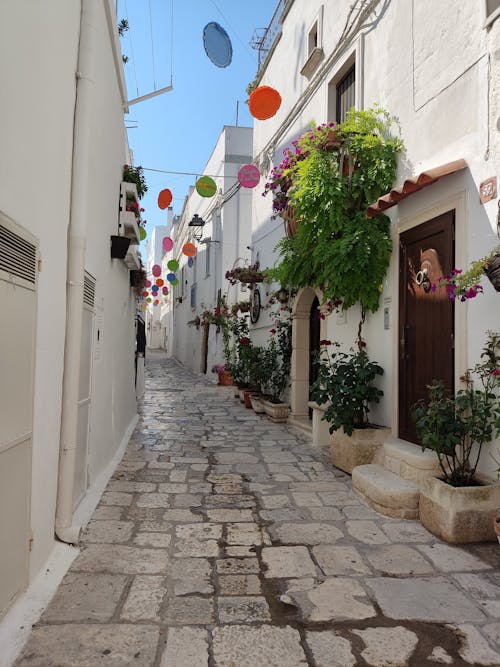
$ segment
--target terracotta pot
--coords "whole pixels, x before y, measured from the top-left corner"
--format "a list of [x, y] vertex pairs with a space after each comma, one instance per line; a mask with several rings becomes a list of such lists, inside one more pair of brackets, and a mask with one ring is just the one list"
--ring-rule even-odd
[[244, 403], [246, 408], [250, 409], [252, 408], [251, 399], [251, 394], [255, 392], [249, 389], [245, 389], [244, 391], [243, 389]]
[[342, 140], [337, 134], [336, 130], [332, 128], [327, 133], [323, 142], [321, 146], [322, 149], [328, 151], [338, 150], [342, 145]]
[[284, 219], [285, 231], [287, 238], [293, 238], [296, 234], [299, 224], [299, 220], [295, 216], [294, 207], [290, 204], [288, 204], [285, 210], [280, 213], [280, 216]]
[[490, 261], [484, 272], [486, 274], [496, 291], [500, 291], [500, 254], [496, 254]]
[[218, 385], [223, 386], [231, 386], [232, 384], [232, 378], [231, 374], [227, 371], [223, 371], [225, 372], [218, 373]]

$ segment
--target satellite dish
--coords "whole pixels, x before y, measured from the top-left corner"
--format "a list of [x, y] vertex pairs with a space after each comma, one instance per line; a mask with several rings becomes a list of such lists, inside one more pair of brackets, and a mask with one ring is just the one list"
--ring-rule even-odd
[[203, 31], [203, 42], [206, 54], [214, 65], [222, 68], [226, 67], [231, 63], [232, 57], [232, 46], [231, 41], [226, 31], [216, 22], [210, 22], [205, 27]]

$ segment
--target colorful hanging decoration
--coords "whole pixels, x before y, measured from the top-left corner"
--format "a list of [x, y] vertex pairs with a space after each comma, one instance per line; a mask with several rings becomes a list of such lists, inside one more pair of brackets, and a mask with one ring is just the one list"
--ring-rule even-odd
[[158, 207], [163, 210], [169, 207], [172, 201], [173, 197], [172, 193], [169, 189], [165, 189], [159, 192], [158, 199]]
[[173, 273], [169, 273], [167, 276], [167, 279], [172, 285], [176, 279], [176, 275]]
[[276, 114], [281, 104], [282, 98], [278, 91], [268, 86], [259, 86], [250, 94], [249, 101], [249, 111], [252, 116], [260, 120], [264, 120], [270, 118]]
[[164, 285], [164, 280], [162, 278], [158, 278], [156, 281], [156, 286], [161, 287]]
[[149, 297], [145, 300], [149, 303], [153, 302], [152, 301], [152, 298], [150, 297]]
[[147, 238], [147, 233], [146, 229], [142, 226], [139, 226], [139, 236], [141, 242]]
[[168, 252], [172, 249], [174, 245], [173, 240], [169, 237], [164, 237], [162, 241], [162, 246], [165, 251]]
[[220, 68], [224, 68], [230, 65], [233, 51], [231, 41], [226, 31], [217, 22], [210, 22], [204, 27], [203, 34], [203, 42], [206, 54], [213, 64]]
[[242, 187], [248, 188], [252, 188], [256, 187], [260, 180], [260, 172], [256, 165], [248, 164], [241, 167], [238, 172], [237, 177], [239, 182]]
[[174, 286], [177, 286], [175, 285], [179, 284], [179, 280], [176, 278], [170, 283]]
[[196, 182], [195, 187], [198, 194], [203, 197], [211, 197], [215, 194], [217, 190], [217, 186], [215, 182], [211, 177], [207, 176], [201, 176]]
[[155, 264], [152, 268], [152, 272], [153, 276], [158, 277], [161, 275], [161, 266], [157, 264]]
[[177, 260], [173, 259], [167, 262], [167, 266], [170, 271], [175, 272], [179, 267], [179, 263]]
[[194, 260], [191, 256], [190, 258], [189, 256], [188, 263], [189, 268], [192, 268], [194, 264]]
[[150, 288], [152, 284], [152, 282], [148, 279], [147, 279], [144, 284], [145, 284], [145, 287]]
[[149, 292], [145, 290], [145, 291], [142, 292], [142, 296], [145, 298], [149, 296]]
[[182, 253], [188, 257], [193, 257], [196, 255], [197, 251], [196, 246], [192, 243], [186, 243], [182, 248]]
[[159, 304], [159, 300], [157, 298], [153, 303], [154, 306], [157, 306]]
[[162, 289], [162, 291], [163, 295], [167, 295], [169, 292], [168, 287], [164, 286]]

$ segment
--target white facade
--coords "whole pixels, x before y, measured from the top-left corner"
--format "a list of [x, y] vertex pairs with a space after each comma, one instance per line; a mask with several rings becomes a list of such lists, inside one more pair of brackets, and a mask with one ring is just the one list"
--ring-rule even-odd
[[[172, 227], [172, 207], [168, 208], [168, 224], [154, 227], [151, 234], [151, 238], [147, 243], [147, 257], [146, 268], [149, 280], [154, 284], [156, 279], [152, 274], [152, 269], [154, 265], [161, 265], [165, 252], [162, 246], [163, 238], [169, 235]], [[161, 323], [161, 307], [152, 301], [148, 306], [146, 312], [146, 325], [147, 347], [153, 349], [167, 349], [167, 339], [165, 330]], [[161, 296], [157, 299], [162, 303], [163, 299]]]
[[[0, 484], [2, 547], [0, 574], [0, 618], [41, 569], [55, 547], [55, 532], [62, 415], [69, 410], [76, 418], [76, 424], [64, 426], [69, 449], [76, 448], [75, 474], [64, 483], [70, 494], [69, 515], [87, 497], [97, 479], [128, 440], [137, 416], [134, 385], [135, 307], [126, 262], [110, 258], [110, 236], [118, 234], [119, 198], [123, 164], [129, 159], [122, 112], [126, 97], [113, 1], [104, 0], [30, 2], [6, 1], [0, 9], [0, 79], [4, 101], [0, 113], [0, 229], [12, 240], [26, 239], [36, 252], [30, 299], [26, 298], [25, 279], [16, 277], [22, 269], [6, 245], [0, 246], [0, 306], [4, 315], [0, 327], [0, 468], [11, 484]], [[76, 320], [78, 324], [74, 339], [80, 344], [72, 359], [77, 371], [64, 379], [69, 367], [64, 361], [69, 319]], [[70, 228], [74, 254], [84, 256], [78, 279], [68, 286], [68, 233]], [[82, 7], [86, 13], [89, 53], [79, 56]], [[81, 299], [67, 316], [68, 294], [76, 289]], [[75, 96], [80, 80], [85, 91]], [[85, 270], [84, 302], [81, 300]], [[82, 80], [75, 75], [80, 68]]]
[[[281, 161], [283, 148], [313, 124], [334, 120], [336, 85], [354, 63], [356, 72], [355, 107], [366, 108], [378, 103], [398, 119], [406, 151], [399, 159], [397, 184], [428, 169], [463, 158], [468, 167], [411, 196], [387, 211], [393, 223], [393, 259], [384, 283], [379, 312], [369, 315], [363, 329], [371, 357], [386, 369], [381, 384], [385, 398], [371, 413], [374, 422], [389, 426], [398, 434], [398, 393], [399, 239], [402, 232], [451, 209], [455, 212], [455, 266], [466, 268], [472, 261], [486, 255], [498, 242], [496, 235], [497, 198], [482, 205], [479, 200], [479, 183], [499, 174], [499, 158], [500, 65], [495, 50], [499, 34], [499, 20], [485, 28], [484, 3], [423, 0], [415, 4], [411, 13], [406, 0], [385, 3], [374, 0], [367, 11], [357, 14], [358, 4], [345, 0], [333, 4], [319, 0], [293, 0], [285, 3], [281, 31], [258, 77], [258, 84], [271, 86], [280, 92], [283, 102], [277, 114], [267, 121], [254, 121], [254, 161], [264, 173]], [[488, 330], [500, 331], [500, 308], [497, 294], [485, 278], [483, 296], [455, 306], [455, 384], [465, 369], [477, 362]], [[254, 190], [252, 244], [254, 258], [258, 252], [262, 267], [271, 266], [278, 260], [273, 249], [283, 234], [283, 221], [271, 219], [271, 196], [262, 198], [263, 182]], [[359, 317], [353, 308], [342, 316], [330, 315], [324, 327], [322, 336], [350, 347], [354, 341]], [[496, 465], [488, 452], [496, 450], [485, 446], [478, 470], [492, 475]], [[315, 64], [309, 37], [313, 30], [317, 32], [316, 45], [322, 52]], [[263, 318], [252, 337], [261, 344], [268, 322]], [[292, 411], [293, 407], [293, 381], [303, 382], [298, 367], [292, 368]], [[298, 416], [305, 414], [302, 406]]]
[[[192, 370], [210, 373], [213, 363], [224, 363], [222, 340], [214, 325], [207, 328], [187, 325], [205, 310], [212, 310], [217, 306], [218, 294], [225, 296], [230, 304], [246, 298], [238, 287], [230, 287], [224, 276], [228, 269], [249, 263], [250, 255], [252, 190], [238, 186], [237, 173], [242, 166], [251, 162], [252, 146], [252, 128], [225, 126], [202, 173], [213, 177], [217, 185], [217, 194], [210, 198], [200, 196], [193, 186], [188, 194], [180, 219], [174, 226], [172, 234], [175, 248], [163, 258], [164, 274], [168, 274], [167, 263], [172, 257], [179, 261], [180, 267], [177, 273], [179, 283], [171, 292], [171, 298], [163, 313], [175, 333], [169, 352]], [[182, 246], [192, 240], [193, 228], [188, 226], [195, 213], [205, 221], [201, 242], [193, 241], [198, 249], [191, 269], [188, 265], [188, 259], [182, 252]]]

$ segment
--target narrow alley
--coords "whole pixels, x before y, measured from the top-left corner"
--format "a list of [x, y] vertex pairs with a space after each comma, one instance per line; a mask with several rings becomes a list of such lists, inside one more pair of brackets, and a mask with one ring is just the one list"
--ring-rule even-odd
[[217, 387], [160, 353], [151, 352], [147, 362], [146, 394], [140, 410], [140, 420], [124, 456], [83, 535], [81, 551], [33, 632], [16, 667], [126, 667], [342, 667], [355, 666], [500, 665], [498, 545], [492, 543], [458, 548], [441, 543], [417, 522], [389, 519], [366, 507], [352, 492], [349, 476], [333, 468], [322, 451], [312, 446], [308, 436], [288, 425], [275, 424], [240, 405], [231, 388]]

